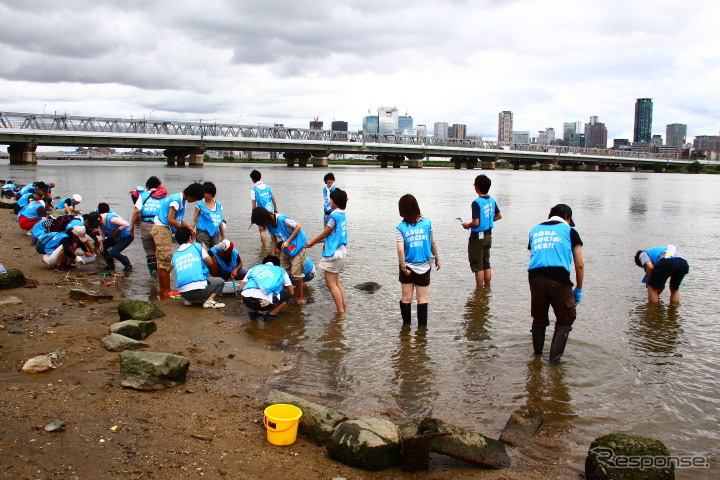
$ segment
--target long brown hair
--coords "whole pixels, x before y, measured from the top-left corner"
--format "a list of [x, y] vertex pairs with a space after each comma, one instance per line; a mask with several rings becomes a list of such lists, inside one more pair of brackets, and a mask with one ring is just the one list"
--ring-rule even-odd
[[420, 208], [416, 199], [412, 194], [405, 194], [400, 199], [398, 205], [400, 215], [408, 225], [412, 225], [416, 224], [421, 216]]

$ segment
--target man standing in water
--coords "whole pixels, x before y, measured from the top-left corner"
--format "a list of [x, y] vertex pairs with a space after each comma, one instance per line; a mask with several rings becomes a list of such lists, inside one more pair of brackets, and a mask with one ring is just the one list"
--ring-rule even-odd
[[478, 197], [472, 202], [472, 221], [461, 224], [463, 228], [471, 230], [468, 246], [468, 256], [471, 269], [474, 274], [477, 288], [490, 285], [492, 274], [490, 263], [490, 250], [492, 242], [492, 230], [495, 221], [501, 220], [502, 216], [494, 198], [488, 194], [491, 184], [491, 179], [482, 173], [475, 178], [474, 187]]
[[[253, 182], [253, 187], [251, 191], [251, 199], [252, 211], [257, 207], [262, 207], [271, 213], [278, 213], [277, 203], [273, 194], [272, 190], [269, 185], [264, 184], [261, 180], [262, 176], [260, 172], [256, 170], [252, 170], [250, 174], [251, 179]], [[267, 240], [266, 227], [258, 225], [261, 240], [263, 248], [267, 248]]]
[[[549, 362], [557, 363], [563, 355], [567, 340], [576, 316], [576, 307], [582, 299], [584, 274], [584, 264], [582, 250], [583, 243], [574, 227], [571, 208], [564, 204], [559, 204], [550, 209], [549, 220], [531, 228], [528, 247], [531, 252], [528, 273], [531, 296], [532, 334], [534, 353], [539, 355], [543, 352], [546, 328], [549, 324], [549, 307], [552, 306], [556, 319], [555, 329], [551, 345]], [[575, 266], [576, 286], [574, 290], [570, 277], [570, 266], [574, 261]]]

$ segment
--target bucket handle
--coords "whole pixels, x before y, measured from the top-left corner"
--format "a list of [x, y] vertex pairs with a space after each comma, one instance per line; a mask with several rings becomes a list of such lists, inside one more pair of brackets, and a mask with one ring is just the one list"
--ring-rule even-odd
[[298, 423], [299, 423], [299, 419], [293, 422], [290, 426], [283, 430], [279, 430], [272, 428], [267, 424], [268, 420], [266, 415], [264, 415], [263, 418], [263, 423], [266, 428], [274, 432], [281, 433], [291, 429], [292, 428]]

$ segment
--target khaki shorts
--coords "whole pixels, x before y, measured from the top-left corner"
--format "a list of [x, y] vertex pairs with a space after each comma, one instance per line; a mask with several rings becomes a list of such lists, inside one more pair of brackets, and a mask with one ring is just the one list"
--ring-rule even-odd
[[172, 233], [170, 227], [167, 226], [153, 225], [151, 233], [155, 243], [155, 255], [158, 263], [158, 267], [166, 271], [172, 271]]
[[486, 232], [483, 239], [470, 238], [468, 245], [468, 257], [471, 269], [472, 272], [476, 272], [489, 269], [491, 268], [490, 263], [490, 251], [492, 244], [492, 236]]
[[281, 252], [280, 261], [280, 266], [287, 271], [289, 275], [292, 279], [299, 280], [304, 278], [304, 272], [306, 257], [306, 252], [304, 248], [294, 257], [289, 256], [285, 251]]
[[344, 267], [346, 262], [347, 257], [339, 258], [334, 259], [326, 257], [322, 257], [319, 263], [319, 268], [327, 272], [334, 273], [340, 273]]

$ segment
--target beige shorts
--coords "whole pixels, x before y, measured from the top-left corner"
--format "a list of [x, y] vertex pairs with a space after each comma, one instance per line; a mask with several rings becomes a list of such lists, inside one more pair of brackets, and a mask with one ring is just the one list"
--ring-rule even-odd
[[297, 280], [304, 278], [304, 271], [306, 259], [306, 252], [304, 248], [297, 254], [293, 258], [283, 251], [280, 257], [280, 266], [287, 271], [291, 278]]
[[327, 272], [334, 273], [340, 273], [344, 267], [346, 262], [347, 256], [340, 258], [333, 259], [326, 257], [322, 257], [319, 263], [319, 268]]
[[172, 233], [170, 227], [167, 226], [153, 225], [151, 233], [155, 243], [155, 255], [158, 263], [158, 267], [166, 271], [172, 271]]

